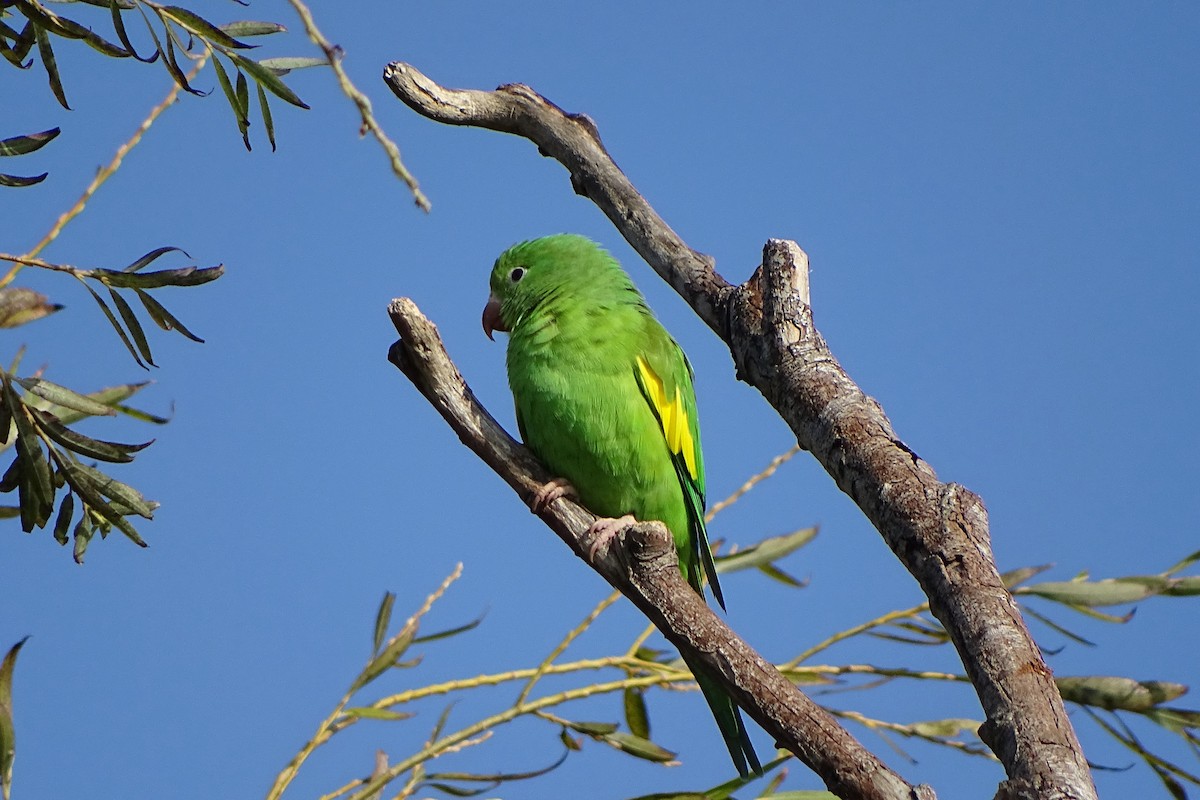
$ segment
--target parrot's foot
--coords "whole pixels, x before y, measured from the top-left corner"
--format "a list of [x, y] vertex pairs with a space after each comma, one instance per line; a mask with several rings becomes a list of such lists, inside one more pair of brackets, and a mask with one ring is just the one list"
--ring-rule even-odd
[[570, 482], [562, 478], [555, 478], [540, 487], [535, 493], [530, 502], [530, 508], [533, 513], [538, 514], [545, 510], [549, 504], [562, 497], [578, 498], [578, 492]]
[[608, 548], [613, 540], [621, 530], [637, 523], [635, 517], [629, 513], [618, 518], [598, 518], [589, 528], [587, 534], [592, 542], [588, 549], [589, 560], [593, 562], [600, 551]]

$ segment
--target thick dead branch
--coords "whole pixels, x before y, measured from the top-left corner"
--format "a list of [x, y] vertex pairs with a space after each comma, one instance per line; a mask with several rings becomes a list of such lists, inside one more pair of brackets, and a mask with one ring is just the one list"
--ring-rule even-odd
[[[587, 531], [596, 517], [566, 498], [557, 500], [539, 516], [579, 556], [636, 605], [674, 645], [721, 677], [741, 707], [783, 746], [809, 765], [839, 797], [887, 800], [936, 800], [931, 788], [911, 786], [860, 745], [830, 714], [810, 700], [721, 621], [681, 576], [671, 536], [661, 523], [640, 523], [621, 532], [621, 546], [603, 549], [592, 559]], [[388, 312], [401, 338], [391, 347], [389, 358], [419, 389], [465, 444], [505, 480], [527, 504], [535, 491], [551, 477], [526, 449], [510, 437], [476, 399], [444, 349], [435, 327], [407, 297], [391, 302]]]
[[733, 287], [716, 273], [711, 259], [689, 248], [651, 208], [606, 153], [594, 123], [584, 115], [566, 113], [525, 85], [507, 85], [492, 92], [443, 88], [408, 64], [391, 63], [383, 78], [401, 100], [423, 116], [448, 124], [476, 126], [523, 136], [568, 168], [573, 188], [596, 203], [626, 239], [730, 347], [740, 378], [757, 388], [793, 430], [801, 447], [809, 450], [865, 514], [928, 596], [932, 610], [951, 636], [988, 717], [980, 733], [1004, 765], [1008, 776], [997, 797], [1094, 799], [1096, 793], [1084, 757], [1050, 673], [997, 572], [991, 552], [986, 511], [979, 497], [961, 486], [940, 482], [931, 467], [899, 439], [877, 402], [864, 394], [843, 370], [815, 328], [807, 294], [807, 259], [796, 244], [772, 239], [765, 248], [762, 265], [745, 285]]

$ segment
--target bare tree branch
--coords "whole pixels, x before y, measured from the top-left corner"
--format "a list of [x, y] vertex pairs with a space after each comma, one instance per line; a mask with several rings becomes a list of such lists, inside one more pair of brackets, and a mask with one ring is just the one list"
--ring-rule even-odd
[[[609, 547], [591, 557], [588, 530], [595, 517], [582, 507], [564, 498], [555, 501], [539, 516], [582, 559], [633, 602], [675, 646], [721, 677], [739, 705], [767, 731], [820, 775], [830, 790], [842, 797], [869, 800], [936, 800], [931, 788], [911, 786], [860, 745], [829, 713], [814, 703], [731, 630], [681, 576], [672, 538], [662, 523], [639, 523], [621, 532], [622, 547]], [[389, 358], [425, 396], [465, 444], [500, 475], [526, 502], [551, 477], [526, 449], [510, 437], [477, 400], [450, 359], [433, 324], [405, 297], [391, 302], [388, 312], [401, 338], [391, 347]]]
[[1003, 764], [1009, 778], [999, 786], [997, 798], [1096, 798], [1090, 772], [1049, 670], [997, 572], [991, 551], [986, 511], [980, 498], [960, 485], [941, 483], [931, 467], [899, 439], [877, 402], [863, 393], [841, 367], [814, 326], [807, 290], [807, 259], [796, 244], [772, 239], [765, 247], [762, 265], [745, 285], [734, 287], [715, 272], [712, 259], [689, 248], [652, 209], [610, 158], [592, 121], [583, 115], [566, 113], [525, 85], [506, 85], [492, 92], [443, 88], [408, 64], [392, 63], [383, 78], [401, 100], [422, 115], [442, 123], [482, 127], [525, 137], [569, 169], [572, 187], [595, 202], [627, 240], [729, 346], [740, 378], [758, 389], [793, 430], [801, 447], [810, 450], [835, 481], [859, 506], [929, 597], [931, 609], [950, 634], [988, 718], [979, 733]]

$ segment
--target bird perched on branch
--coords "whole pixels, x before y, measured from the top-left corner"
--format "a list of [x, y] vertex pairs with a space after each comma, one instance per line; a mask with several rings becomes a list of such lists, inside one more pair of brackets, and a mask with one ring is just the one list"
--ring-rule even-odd
[[[559, 234], [517, 244], [499, 256], [490, 275], [490, 295], [481, 319], [488, 337], [496, 330], [508, 332], [507, 369], [522, 440], [556, 477], [534, 496], [535, 511], [569, 493], [600, 518], [593, 527], [593, 551], [634, 520], [663, 522], [671, 532], [684, 576], [701, 596], [706, 580], [721, 608], [725, 607], [705, 529], [705, 469], [701, 451], [691, 367], [681, 349], [656, 319], [627, 274], [612, 256], [584, 236]], [[762, 772], [738, 708], [720, 683], [689, 662], [739, 773]]]

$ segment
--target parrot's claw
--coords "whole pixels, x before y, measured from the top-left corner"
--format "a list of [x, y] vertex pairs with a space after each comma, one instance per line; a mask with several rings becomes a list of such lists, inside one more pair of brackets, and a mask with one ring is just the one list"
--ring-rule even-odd
[[598, 518], [589, 528], [587, 534], [591, 540], [591, 544], [588, 549], [589, 560], [594, 561], [600, 551], [608, 548], [613, 540], [623, 529], [637, 523], [635, 517], [629, 513], [618, 518]]
[[529, 504], [532, 512], [538, 514], [546, 510], [551, 503], [562, 497], [578, 498], [578, 492], [570, 482], [562, 478], [555, 478], [540, 487], [533, 496]]

